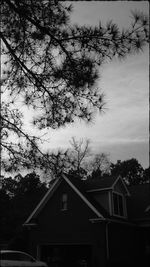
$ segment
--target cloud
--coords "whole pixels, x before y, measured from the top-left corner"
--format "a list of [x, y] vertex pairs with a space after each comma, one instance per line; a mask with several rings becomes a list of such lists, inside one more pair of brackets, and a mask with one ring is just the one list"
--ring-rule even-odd
[[95, 153], [100, 152], [98, 153], [103, 152], [108, 153], [110, 156], [110, 160], [115, 163], [118, 160], [122, 160], [122, 161], [133, 158], [136, 158], [143, 167], [146, 168], [149, 166], [149, 149], [148, 142], [143, 140], [139, 141], [141, 140], [126, 140], [120, 139], [122, 140], [116, 139], [118, 140], [111, 140], [111, 142], [104, 143], [104, 142], [101, 143], [97, 142], [94, 147], [93, 145], [93, 150]]

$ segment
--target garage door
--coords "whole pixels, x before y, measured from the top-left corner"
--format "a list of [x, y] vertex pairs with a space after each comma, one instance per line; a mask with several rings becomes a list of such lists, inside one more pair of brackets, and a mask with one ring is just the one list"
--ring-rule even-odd
[[89, 245], [81, 244], [77, 244], [73, 245], [73, 244], [68, 245], [64, 244], [60, 245], [48, 244], [50, 245], [44, 245], [40, 246], [41, 261], [42, 260], [46, 262], [47, 262], [50, 267], [91, 267], [91, 246]]

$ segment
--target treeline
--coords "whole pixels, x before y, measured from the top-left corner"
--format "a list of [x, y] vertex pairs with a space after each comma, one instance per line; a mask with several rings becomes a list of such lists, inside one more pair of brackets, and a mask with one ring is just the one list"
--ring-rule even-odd
[[149, 168], [144, 169], [137, 159], [133, 158], [124, 161], [118, 160], [115, 164], [111, 162], [109, 154], [103, 153], [99, 153], [95, 154], [92, 150], [90, 140], [86, 139], [84, 140], [82, 139], [78, 140], [73, 137], [70, 141], [71, 147], [64, 151], [57, 151], [53, 156], [53, 163], [50, 168], [44, 169], [43, 173], [44, 177], [54, 179], [57, 177], [61, 177], [62, 173], [74, 174], [82, 179], [92, 179], [108, 177], [114, 175], [120, 175], [126, 183], [128, 185], [132, 185], [141, 184], [149, 181]]
[[77, 175], [82, 179], [107, 179], [112, 176], [119, 176], [123, 179], [127, 186], [131, 186], [138, 185], [150, 182], [150, 167], [144, 169], [138, 161], [134, 158], [127, 160], [124, 161], [118, 160], [115, 164], [108, 161], [107, 155], [104, 154], [100, 155], [101, 154], [97, 155], [93, 162], [94, 164], [95, 165], [91, 166], [91, 171], [89, 171], [89, 168], [83, 168], [81, 167], [78, 171], [73, 169], [71, 169], [68, 173]]

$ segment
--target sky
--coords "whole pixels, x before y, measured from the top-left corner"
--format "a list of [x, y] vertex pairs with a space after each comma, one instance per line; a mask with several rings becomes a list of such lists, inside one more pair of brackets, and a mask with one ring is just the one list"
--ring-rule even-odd
[[[50, 142], [46, 144], [46, 148], [51, 149], [63, 148], [65, 149], [71, 146], [69, 142], [73, 136], [78, 140], [82, 138], [91, 140], [91, 148], [93, 153], [101, 153], [103, 152], [109, 154], [110, 160], [115, 163], [118, 160], [125, 160], [133, 158], [136, 158], [139, 162], [145, 168], [149, 166], [149, 51], [147, 46], [144, 52], [137, 55], [130, 56], [123, 61], [116, 60], [104, 65], [100, 70], [100, 75], [101, 77], [98, 83], [99, 86], [105, 95], [106, 105], [106, 109], [104, 114], [97, 114], [92, 124], [88, 124], [79, 121], [73, 124], [57, 130], [50, 129], [47, 134]], [[140, 10], [147, 13], [149, 9], [148, 1], [133, 2], [131, 1], [104, 1], [106, 2], [98, 1], [83, 1], [75, 2], [71, 1], [74, 7], [74, 10], [71, 16], [71, 23], [77, 23], [81, 25], [97, 25], [101, 19], [101, 21], [104, 26], [108, 20], [112, 19], [120, 28], [120, 29], [129, 27], [131, 20], [131, 10]]]

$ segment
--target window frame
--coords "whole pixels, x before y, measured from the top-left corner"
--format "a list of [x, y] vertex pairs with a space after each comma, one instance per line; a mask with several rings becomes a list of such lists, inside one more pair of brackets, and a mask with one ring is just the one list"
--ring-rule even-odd
[[61, 196], [61, 211], [67, 211], [68, 209], [68, 194], [67, 193], [63, 193]]
[[[125, 199], [124, 195], [119, 192], [115, 191], [112, 191], [112, 207], [113, 215], [116, 217], [123, 218], [127, 218], [126, 202]], [[114, 199], [114, 195], [118, 196], [117, 197], [117, 203], [118, 207], [117, 207], [119, 212], [117, 214], [115, 211]], [[119, 204], [119, 197], [121, 197], [122, 201], [122, 211], [123, 215], [121, 215]]]

